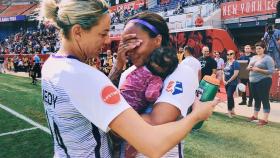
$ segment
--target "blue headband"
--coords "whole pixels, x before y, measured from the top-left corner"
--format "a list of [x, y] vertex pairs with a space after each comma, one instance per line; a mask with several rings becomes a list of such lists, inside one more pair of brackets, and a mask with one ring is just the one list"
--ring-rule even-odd
[[131, 22], [139, 23], [147, 27], [148, 28], [157, 35], [159, 34], [158, 30], [152, 25], [146, 21], [139, 19], [133, 19], [128, 22]]

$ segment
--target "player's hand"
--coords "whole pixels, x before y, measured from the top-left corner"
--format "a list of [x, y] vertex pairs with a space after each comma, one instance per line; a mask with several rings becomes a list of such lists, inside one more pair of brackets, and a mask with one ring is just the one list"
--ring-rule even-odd
[[206, 120], [207, 119], [211, 116], [213, 111], [215, 107], [220, 101], [220, 99], [219, 98], [215, 98], [213, 101], [203, 102], [202, 102], [198, 100], [195, 101], [193, 105], [193, 109], [192, 113], [197, 117], [198, 121]]
[[118, 48], [117, 65], [118, 68], [124, 68], [122, 67], [126, 64], [128, 52], [141, 45], [142, 40], [136, 38], [136, 34], [125, 34], [123, 35], [122, 35], [120, 43]]

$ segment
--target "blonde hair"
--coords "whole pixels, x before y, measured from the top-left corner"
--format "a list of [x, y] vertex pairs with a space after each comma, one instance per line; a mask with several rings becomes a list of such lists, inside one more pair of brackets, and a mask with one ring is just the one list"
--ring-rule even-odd
[[84, 1], [76, 0], [61, 0], [60, 3], [57, 3], [56, 0], [42, 0], [41, 7], [41, 16], [47, 20], [49, 20], [62, 31], [63, 34], [67, 39], [69, 35], [69, 31], [73, 25], [78, 24], [83, 28], [83, 29], [88, 30], [93, 26], [97, 25], [99, 20], [104, 14], [108, 13], [108, 4], [103, 0], [82, 0]]

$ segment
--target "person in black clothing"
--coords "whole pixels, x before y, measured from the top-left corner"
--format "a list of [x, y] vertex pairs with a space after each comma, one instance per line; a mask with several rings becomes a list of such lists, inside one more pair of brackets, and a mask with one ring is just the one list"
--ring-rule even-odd
[[202, 48], [202, 52], [203, 56], [199, 58], [199, 60], [201, 64], [201, 78], [202, 80], [205, 75], [212, 75], [214, 73], [215, 75], [217, 67], [217, 63], [210, 55], [209, 47], [205, 46]]
[[32, 84], [35, 85], [36, 85], [37, 81], [36, 76], [36, 70], [37, 72], [36, 68], [35, 64], [36, 65], [34, 60], [33, 59], [33, 63], [31, 67], [30, 68], [29, 75], [32, 79]]
[[[250, 59], [256, 54], [252, 53], [252, 51], [251, 46], [249, 45], [245, 45], [244, 48], [244, 55], [239, 58], [239, 60], [247, 60], [249, 65]], [[248, 84], [249, 90], [249, 96], [248, 107], [251, 107], [252, 106], [253, 98], [251, 91], [249, 80], [249, 78], [247, 79], [240, 79], [241, 83], [247, 86]], [[247, 103], [247, 97], [246, 92], [242, 92], [242, 102], [239, 103], [239, 105], [246, 105]]]
[[226, 64], [227, 60], [227, 51], [229, 51], [225, 48], [224, 48], [220, 55], [220, 56], [224, 61]]
[[4, 63], [5, 59], [4, 58], [4, 54], [3, 56], [0, 52], [0, 73], [5, 73], [4, 67]]

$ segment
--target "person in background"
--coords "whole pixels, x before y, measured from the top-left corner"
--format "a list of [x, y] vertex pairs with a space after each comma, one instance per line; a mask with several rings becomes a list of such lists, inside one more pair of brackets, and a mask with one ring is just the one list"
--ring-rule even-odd
[[223, 77], [223, 73], [224, 65], [225, 64], [224, 61], [220, 56], [220, 52], [216, 51], [214, 51], [214, 55], [215, 57], [214, 59], [217, 63], [217, 67], [216, 76], [218, 80], [222, 81]]
[[263, 42], [264, 40], [266, 44], [266, 49], [267, 55], [269, 55], [274, 59], [276, 68], [279, 69], [280, 69], [280, 46], [277, 41], [280, 39], [280, 29], [276, 28], [275, 25], [270, 25], [270, 24], [266, 26], [266, 31], [263, 38]]
[[23, 62], [24, 70], [25, 72], [29, 72], [29, 62], [30, 62], [27, 56], [24, 56], [23, 58]]
[[202, 27], [204, 25], [204, 21], [200, 14], [198, 14], [195, 21], [195, 27]]
[[217, 63], [210, 55], [209, 48], [206, 46], [205, 45], [202, 49], [202, 52], [203, 56], [199, 58], [199, 60], [201, 64], [201, 78], [202, 80], [205, 75], [209, 75], [216, 74], [217, 64]]
[[259, 119], [258, 125], [262, 126], [268, 124], [268, 119], [270, 111], [269, 94], [272, 82], [272, 75], [274, 71], [275, 67], [275, 65], [274, 61], [271, 56], [265, 54], [266, 48], [266, 46], [264, 42], [259, 42], [255, 44], [256, 54], [256, 55], [252, 57], [249, 64], [247, 69], [250, 71], [249, 76], [250, 84], [254, 100], [255, 100], [254, 111], [253, 116], [248, 119], [248, 121], [253, 121], [258, 120], [258, 114], [260, 110], [261, 106], [262, 103], [263, 105], [263, 109], [264, 115], [263, 119]]
[[15, 55], [13, 58], [14, 71], [15, 73], [18, 72], [18, 67], [19, 59], [18, 55]]
[[106, 52], [107, 53], [106, 64], [107, 69], [108, 73], [109, 74], [113, 66], [113, 58], [112, 51], [108, 49]]
[[[249, 108], [250, 107], [252, 106], [253, 98], [250, 86], [249, 79], [250, 78], [246, 79], [240, 79], [241, 83], [245, 85], [246, 87], [248, 84], [249, 92], [249, 98], [248, 105], [247, 102], [247, 95], [245, 90], [245, 92], [241, 92], [242, 94], [242, 102], [239, 103], [239, 105], [245, 105], [247, 104]], [[245, 45], [244, 48], [244, 55], [241, 55], [239, 59], [240, 60], [244, 60], [248, 61], [248, 65], [250, 63], [250, 59], [255, 55], [252, 51], [251, 45]]]
[[235, 60], [235, 53], [233, 50], [229, 50], [227, 54], [227, 58], [228, 58], [226, 65], [225, 63], [224, 72], [223, 81], [226, 89], [227, 97], [228, 115], [231, 119], [233, 115], [235, 115], [234, 109], [235, 105], [234, 98], [233, 96], [237, 86], [238, 82], [238, 76], [240, 68], [240, 64]]
[[33, 65], [31, 67], [29, 71], [29, 76], [30, 76], [32, 80], [31, 84], [36, 85], [37, 84], [36, 73], [37, 75], [36, 70], [37, 72], [34, 62], [36, 61], [33, 61]]
[[240, 48], [238, 54], [239, 52], [239, 57], [246, 55], [245, 54], [244, 49]]
[[227, 60], [227, 49], [225, 47], [221, 53], [220, 52], [220, 56], [224, 61], [226, 64]]
[[195, 50], [191, 47], [187, 45], [183, 48], [184, 52], [184, 58], [185, 58], [182, 62], [181, 64], [187, 65], [187, 66], [191, 67], [198, 76], [198, 79], [200, 82], [201, 78], [201, 64], [199, 60], [194, 57], [193, 58], [194, 51]]
[[116, 62], [117, 58], [117, 53], [115, 53], [117, 52], [113, 53], [113, 66]]
[[41, 60], [39, 56], [38, 57], [38, 52], [34, 55], [33, 59], [34, 63], [33, 61], [33, 70], [35, 74], [36, 79], [37, 78], [40, 78], [41, 76]]
[[0, 53], [0, 73], [5, 73], [4, 64], [5, 59], [3, 54]]
[[179, 47], [179, 49], [177, 53], [177, 57], [180, 64], [182, 62], [184, 58], [184, 54], [183, 47]]

